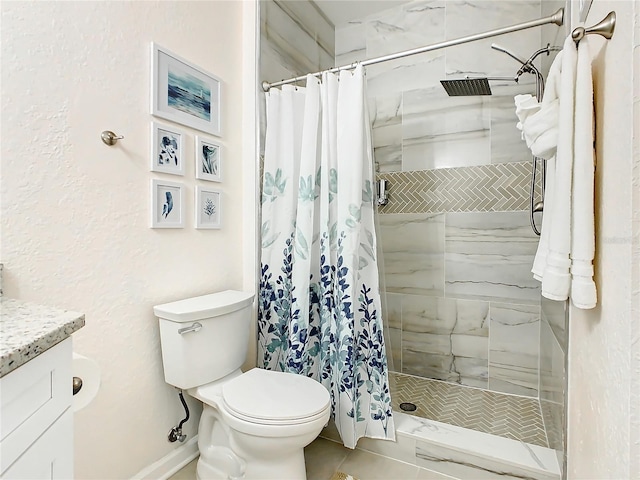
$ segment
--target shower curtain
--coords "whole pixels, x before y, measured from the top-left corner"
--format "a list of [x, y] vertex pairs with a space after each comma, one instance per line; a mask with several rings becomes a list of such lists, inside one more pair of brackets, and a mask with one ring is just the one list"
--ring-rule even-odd
[[324, 74], [321, 81], [308, 75], [306, 88], [287, 86], [267, 92], [267, 124], [262, 195], [261, 264], [258, 329], [259, 357], [263, 368], [305, 375], [322, 383], [330, 391], [333, 417], [345, 445], [353, 449], [360, 437], [394, 439], [394, 431], [382, 326], [374, 227], [374, 192], [370, 128], [366, 105], [363, 68], [359, 65], [353, 73], [342, 71], [340, 75]]

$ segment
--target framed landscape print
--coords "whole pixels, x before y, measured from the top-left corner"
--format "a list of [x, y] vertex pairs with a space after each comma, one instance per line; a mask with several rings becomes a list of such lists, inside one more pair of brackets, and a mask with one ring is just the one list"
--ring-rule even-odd
[[152, 57], [151, 114], [213, 135], [220, 135], [220, 108], [221, 104], [220, 93], [220, 79], [214, 75], [192, 64], [175, 54], [152, 42]]

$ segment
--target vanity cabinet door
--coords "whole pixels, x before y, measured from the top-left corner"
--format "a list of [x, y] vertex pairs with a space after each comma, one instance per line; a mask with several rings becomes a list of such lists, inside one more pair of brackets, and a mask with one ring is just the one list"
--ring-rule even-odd
[[67, 338], [0, 379], [0, 480], [10, 480], [73, 479], [73, 413], [71, 408], [72, 398], [72, 339]]
[[4, 472], [1, 476], [3, 480], [68, 480], [73, 479], [73, 413], [70, 408], [29, 447], [11, 467]]

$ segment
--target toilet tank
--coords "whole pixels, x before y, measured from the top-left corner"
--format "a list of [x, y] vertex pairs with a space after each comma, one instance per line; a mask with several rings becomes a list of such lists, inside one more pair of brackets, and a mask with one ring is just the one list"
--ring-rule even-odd
[[165, 379], [168, 384], [184, 389], [196, 387], [222, 378], [240, 368], [244, 362], [247, 352], [254, 295], [246, 292], [229, 290], [155, 306], [154, 313], [159, 320], [161, 345]]

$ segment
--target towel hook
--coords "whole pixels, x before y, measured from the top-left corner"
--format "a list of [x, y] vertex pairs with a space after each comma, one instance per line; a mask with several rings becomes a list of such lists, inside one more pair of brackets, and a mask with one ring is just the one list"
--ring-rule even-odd
[[101, 139], [106, 145], [111, 146], [116, 145], [117, 141], [124, 138], [124, 136], [118, 135], [111, 131], [103, 131], [101, 134]]
[[585, 35], [594, 34], [600, 35], [607, 39], [611, 39], [615, 30], [616, 18], [616, 13], [612, 10], [604, 19], [595, 25], [587, 28], [583, 27], [577, 27], [572, 32], [572, 38], [577, 43], [584, 38]]

